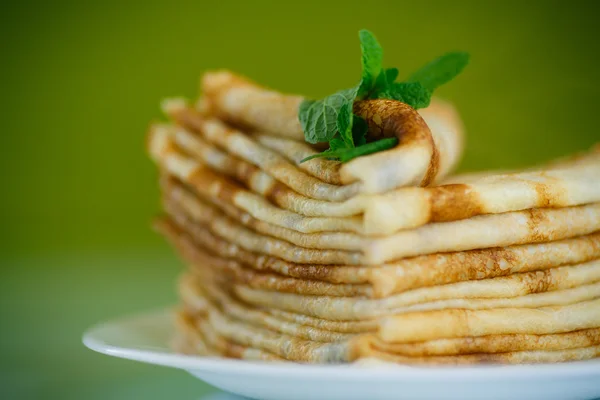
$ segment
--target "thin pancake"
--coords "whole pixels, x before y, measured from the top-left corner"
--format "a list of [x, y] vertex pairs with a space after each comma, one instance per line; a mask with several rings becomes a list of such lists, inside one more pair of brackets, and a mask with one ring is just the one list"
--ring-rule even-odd
[[[558, 350], [592, 346], [600, 344], [600, 328], [596, 328], [558, 334], [534, 335], [526, 334], [491, 335], [478, 337], [440, 339], [422, 342], [406, 343], [390, 343], [382, 341], [376, 334], [364, 336], [361, 340], [367, 341], [374, 348], [385, 352], [413, 357], [483, 353], [499, 353], [515, 351], [548, 350]], [[180, 294], [185, 304], [196, 303], [206, 295], [206, 290], [210, 291], [213, 300], [224, 313], [237, 319], [260, 327], [264, 327], [281, 333], [308, 340], [329, 342], [334, 341], [348, 340], [357, 336], [350, 334], [342, 334], [292, 322], [288, 322], [258, 309], [254, 309], [232, 298], [228, 294], [209, 284], [202, 289], [194, 283], [194, 279], [184, 275], [180, 282]]]
[[[328, 266], [309, 264], [296, 264], [278, 258], [266, 256], [245, 250], [218, 237], [205, 228], [184, 217], [178, 218], [181, 227], [168, 220], [157, 220], [155, 225], [157, 229], [171, 240], [187, 242], [185, 246], [204, 248], [221, 257], [229, 258], [258, 271], [271, 272], [284, 276], [307, 280], [318, 280], [334, 284], [326, 290], [336, 291], [335, 284], [362, 284], [369, 283], [372, 290], [362, 289], [364, 294], [374, 297], [386, 297], [392, 294], [418, 288], [464, 281], [485, 279], [508, 275], [519, 272], [527, 272], [586, 262], [600, 257], [600, 233], [561, 241], [539, 244], [514, 246], [509, 248], [480, 250], [423, 256], [406, 259], [380, 266], [367, 266], [357, 267], [345, 265]], [[205, 213], [206, 218], [211, 218], [211, 213]]]
[[283, 359], [271, 353], [256, 349], [246, 347], [232, 342], [225, 339], [218, 334], [207, 324], [199, 324], [184, 313], [178, 313], [176, 320], [176, 324], [179, 331], [187, 342], [187, 349], [192, 354], [210, 355], [211, 356], [220, 355], [231, 358], [236, 358], [250, 360], [273, 361], [283, 361]]
[[[381, 195], [360, 195], [341, 202], [316, 200], [308, 196], [301, 195], [250, 164], [222, 152], [186, 130], [167, 126], [154, 127], [168, 132], [179, 147], [217, 171], [236, 179], [255, 192], [266, 197], [279, 206], [306, 216], [346, 217], [363, 213], [364, 233], [385, 233], [420, 226], [428, 222], [457, 220], [483, 214], [500, 213], [542, 207], [563, 207], [591, 203], [600, 200], [600, 185], [594, 184], [600, 175], [600, 148], [562, 162], [555, 162], [531, 171], [506, 174], [493, 173], [479, 174], [477, 179], [459, 176], [452, 179], [453, 183], [427, 188], [417, 187], [397, 189]], [[290, 180], [293, 187], [306, 184], [311, 188], [319, 188], [311, 181], [298, 176]], [[243, 149], [247, 147], [244, 140], [234, 140], [236, 144]], [[204, 122], [195, 123], [202, 126], [217, 124]], [[224, 135], [219, 131], [216, 137], [221, 139]]]
[[600, 328], [593, 328], [558, 334], [535, 335], [531, 334], [520, 334], [492, 335], [476, 337], [444, 339], [440, 339], [422, 342], [406, 343], [392, 343], [384, 342], [375, 335], [368, 335], [364, 340], [370, 341], [373, 348], [388, 353], [412, 357], [453, 355], [485, 353], [500, 353], [520, 351], [543, 350], [548, 351], [578, 348], [600, 345]]
[[[280, 309], [286, 311], [332, 320], [358, 320], [369, 318], [434, 310], [444, 310], [458, 308], [468, 310], [480, 310], [500, 308], [529, 308], [548, 307], [558, 305], [566, 305], [590, 300], [600, 297], [600, 282], [590, 282], [585, 285], [546, 292], [534, 292], [535, 288], [526, 288], [533, 292], [514, 297], [473, 297], [466, 293], [464, 298], [443, 298], [444, 294], [453, 290], [444, 291], [437, 287], [414, 290], [419, 293], [407, 292], [381, 299], [374, 299], [327, 296], [311, 296], [298, 294], [269, 291], [252, 288], [247, 285], [235, 284], [234, 289], [236, 296], [248, 303], [259, 307]], [[407, 299], [406, 295], [413, 296], [422, 295], [424, 301], [408, 304], [401, 304]], [[484, 281], [480, 285], [480, 289], [494, 285]], [[441, 298], [438, 300], [428, 300], [427, 295]], [[516, 277], [511, 282], [518, 281], [520, 277]]]
[[374, 358], [381, 361], [404, 364], [417, 365], [459, 365], [482, 364], [532, 364], [553, 363], [586, 360], [600, 356], [600, 345], [577, 348], [553, 350], [543, 350], [517, 351], [498, 353], [481, 353], [461, 355], [418, 357], [409, 357], [380, 351], [376, 349], [366, 347], [360, 351], [359, 358]]
[[225, 124], [216, 118], [204, 117], [178, 100], [166, 103], [165, 112], [181, 126], [201, 136], [205, 140], [221, 148], [258, 168], [295, 191], [309, 198], [330, 201], [344, 201], [359, 193], [359, 184], [341, 185], [333, 185], [322, 181], [306, 173], [291, 163], [284, 157], [258, 143], [250, 136]]
[[248, 324], [225, 315], [214, 305], [206, 317], [201, 317], [198, 321], [199, 325], [208, 324], [219, 335], [229, 341], [247, 348], [251, 348], [277, 355], [288, 360], [313, 363], [334, 363], [347, 362], [363, 358], [374, 357], [378, 359], [406, 364], [466, 364], [489, 363], [554, 362], [592, 358], [598, 355], [600, 346], [595, 345], [578, 348], [551, 350], [538, 350], [514, 351], [499, 353], [486, 353], [464, 354], [449, 356], [424, 356], [410, 357], [382, 351], [372, 346], [372, 341], [366, 341], [359, 337], [352, 340], [335, 343], [323, 343], [300, 339]]
[[[414, 183], [427, 185], [455, 165], [462, 151], [462, 128], [454, 111], [447, 104], [440, 104], [422, 115], [433, 119], [431, 126], [436, 131], [431, 131], [421, 115], [404, 103], [387, 100], [366, 100], [355, 103], [354, 112], [366, 119], [371, 134], [382, 136], [394, 136], [399, 138], [399, 143], [394, 149], [355, 159], [339, 168], [342, 183], [361, 182], [361, 191], [371, 193], [378, 193], [397, 187]], [[299, 105], [303, 98], [296, 96], [287, 96], [262, 88], [251, 82], [227, 72], [206, 73], [203, 78], [203, 91], [206, 97], [206, 112], [216, 115], [221, 119], [253, 130], [303, 141], [304, 136], [297, 117]], [[309, 161], [319, 165], [320, 170], [331, 166], [318, 159]], [[374, 170], [380, 173], [375, 180]]]
[[[592, 283], [600, 280], [600, 260], [572, 266], [523, 273], [513, 274], [509, 276], [483, 280], [471, 281], [411, 290], [389, 297], [384, 301], [369, 304], [366, 308], [386, 309], [448, 299], [475, 298], [513, 297], [527, 294], [575, 287], [579, 285]], [[234, 281], [255, 289], [318, 296], [357, 296], [376, 297], [370, 287], [364, 284], [333, 284], [316, 280], [304, 280], [273, 274], [259, 272], [236, 261], [213, 254], [210, 248], [204, 247], [193, 241], [190, 236], [174, 227], [164, 232], [185, 260], [197, 269], [210, 268], [228, 276]]]
[[[412, 230], [403, 231], [382, 239], [364, 239], [365, 245], [361, 245], [366, 253], [366, 263], [378, 264], [396, 258], [446, 251], [454, 251], [553, 240], [589, 233], [600, 228], [600, 220], [596, 205], [558, 209], [539, 209], [494, 215], [478, 216], [465, 220], [451, 222], [443, 224], [435, 223]], [[343, 231], [347, 231], [366, 233], [360, 218], [342, 218], [306, 217], [274, 206], [263, 198], [245, 190], [221, 176], [216, 175], [196, 162], [177, 153], [167, 136], [157, 134], [152, 144], [153, 154], [166, 170], [214, 201], [219, 201], [233, 205], [247, 212], [257, 219], [299, 232], [310, 233], [334, 230], [335, 234], [323, 234], [321, 243], [327, 243], [328, 248], [348, 248], [358, 241], [357, 236]], [[513, 228], [490, 231], [486, 228], [487, 224]], [[439, 240], [431, 240], [430, 235], [445, 239], [445, 243]], [[574, 226], [567, 223], [568, 218], [573, 218]], [[453, 235], [454, 231], [459, 231], [462, 235]]]
[[458, 309], [411, 313], [384, 318], [381, 323], [379, 333], [382, 339], [388, 342], [397, 342], [401, 343], [468, 336], [484, 336], [492, 334], [540, 334], [561, 333], [584, 329], [596, 328], [600, 327], [600, 298], [564, 306], [547, 307], [534, 309], [526, 308], [511, 308], [488, 310], [470, 310]]
[[260, 326], [286, 334], [308, 340], [323, 342], [332, 342], [351, 339], [354, 334], [326, 330], [287, 321], [269, 314], [267, 311], [251, 307], [233, 298], [225, 291], [219, 288], [207, 279], [202, 282], [202, 285], [198, 285], [197, 279], [191, 274], [185, 274], [180, 278], [179, 293], [184, 304], [189, 305], [195, 310], [194, 304], [207, 298], [216, 305], [227, 315], [249, 324]]

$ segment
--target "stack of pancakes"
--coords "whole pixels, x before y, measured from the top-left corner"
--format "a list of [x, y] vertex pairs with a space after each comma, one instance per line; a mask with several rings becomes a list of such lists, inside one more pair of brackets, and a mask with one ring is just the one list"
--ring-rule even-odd
[[190, 267], [180, 280], [181, 309], [178, 321], [180, 351], [241, 358], [319, 363], [339, 363], [370, 359], [407, 364], [528, 363], [587, 359], [600, 356], [600, 148], [529, 170], [447, 176], [462, 155], [462, 127], [453, 106], [439, 101], [418, 112], [402, 103], [388, 100], [368, 100], [355, 103], [354, 112], [367, 120], [370, 138], [398, 136], [395, 148], [342, 163], [320, 157], [300, 164], [301, 160], [322, 150], [306, 143], [296, 115], [302, 97], [284, 95], [264, 88], [226, 71], [205, 74], [201, 98], [194, 107], [181, 100], [168, 100], [162, 106], [172, 122], [150, 127], [148, 150], [159, 167], [165, 216], [155, 223]]

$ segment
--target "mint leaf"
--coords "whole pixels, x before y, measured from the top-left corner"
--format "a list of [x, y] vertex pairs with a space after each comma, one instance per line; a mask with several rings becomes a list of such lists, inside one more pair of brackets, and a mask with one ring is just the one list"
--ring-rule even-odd
[[375, 86], [370, 94], [369, 98], [379, 98], [379, 94], [387, 89], [394, 82], [398, 75], [398, 69], [394, 68], [390, 68], [388, 69], [382, 70], [376, 80]]
[[337, 135], [329, 142], [330, 148], [326, 151], [338, 150], [340, 149], [347, 148], [346, 142], [341, 138]]
[[399, 70], [396, 68], [389, 68], [384, 71], [386, 80], [389, 84], [393, 83], [397, 78], [399, 74]]
[[431, 101], [432, 91], [424, 87], [418, 82], [402, 82], [400, 83], [394, 83], [388, 87], [378, 95], [379, 98], [397, 100], [405, 103], [416, 109], [428, 107]]
[[299, 107], [299, 119], [307, 142], [312, 143], [326, 142], [332, 139], [337, 132], [337, 122], [339, 112], [343, 105], [349, 102], [352, 104], [356, 94], [356, 88], [340, 91], [321, 100], [304, 100]]
[[310, 156], [300, 161], [300, 163], [316, 158], [322, 158], [335, 159], [344, 162], [350, 161], [351, 159], [362, 156], [389, 149], [395, 147], [398, 142], [398, 138], [387, 138], [352, 148], [329, 149], [321, 153]]
[[356, 115], [353, 115], [352, 135], [355, 146], [360, 146], [366, 143], [366, 135], [368, 130], [368, 126], [366, 120]]
[[303, 129], [305, 135], [305, 139], [309, 142], [309, 136], [312, 136], [312, 132], [309, 132], [308, 128], [310, 124], [309, 119], [310, 115], [310, 110], [316, 102], [315, 100], [308, 100], [304, 99], [301, 103], [298, 110], [298, 118]]
[[298, 116], [304, 132], [306, 141], [310, 143], [329, 142], [329, 150], [312, 156], [300, 162], [319, 157], [337, 159], [344, 162], [356, 157], [393, 147], [397, 142], [396, 138], [384, 139], [366, 144], [368, 127], [366, 121], [353, 114], [353, 105], [356, 100], [371, 99], [389, 99], [403, 102], [416, 109], [428, 107], [434, 90], [441, 85], [449, 81], [459, 74], [469, 61], [469, 54], [460, 52], [449, 53], [431, 62], [412, 75], [406, 82], [395, 82], [398, 76], [398, 69], [392, 68], [382, 69], [383, 50], [374, 35], [367, 30], [360, 30], [359, 35], [362, 58], [362, 71], [361, 80], [358, 86], [338, 92], [321, 100], [305, 100], [299, 105]]
[[354, 158], [371, 154], [377, 152], [385, 150], [390, 149], [396, 146], [398, 142], [398, 138], [386, 138], [377, 141], [361, 145], [351, 149], [343, 150], [339, 151], [339, 154], [332, 154], [332, 156], [339, 158], [340, 162], [345, 162], [349, 161]]
[[407, 82], [418, 82], [424, 87], [432, 91], [451, 80], [459, 74], [469, 62], [469, 54], [464, 52], [451, 52], [453, 53], [448, 53], [434, 60], [423, 67], [416, 72], [409, 78]]
[[352, 131], [353, 119], [352, 108], [354, 99], [347, 101], [342, 105], [338, 114], [337, 123], [337, 127], [339, 136], [343, 141], [347, 147], [354, 147], [354, 143]]
[[[366, 135], [368, 128], [366, 121], [362, 118], [352, 113], [353, 103], [348, 102], [343, 105], [338, 114], [338, 120], [337, 122], [339, 138], [345, 143], [345, 147], [352, 147], [361, 145], [366, 143]], [[330, 141], [330, 148], [334, 147]]]
[[383, 52], [382, 48], [373, 34], [369, 31], [364, 29], [359, 31], [359, 35], [362, 58], [362, 73], [361, 82], [358, 91], [358, 97], [362, 98], [368, 94], [375, 85], [377, 77], [379, 76], [382, 70], [382, 66]]

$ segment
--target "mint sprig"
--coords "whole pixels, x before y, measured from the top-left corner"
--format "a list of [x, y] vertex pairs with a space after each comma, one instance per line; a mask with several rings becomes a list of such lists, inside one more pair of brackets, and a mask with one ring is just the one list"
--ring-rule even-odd
[[382, 73], [383, 52], [382, 48], [373, 34], [366, 30], [361, 30], [359, 33], [359, 37], [361, 50], [362, 72], [361, 81], [358, 89], [357, 96], [361, 98], [368, 96], [369, 92], [376, 86], [377, 78]]
[[397, 142], [396, 138], [384, 139], [371, 143], [366, 143], [367, 126], [365, 121], [351, 112], [355, 101], [366, 99], [390, 99], [403, 102], [417, 109], [429, 106], [433, 91], [441, 85], [453, 79], [469, 62], [469, 54], [461, 52], [449, 53], [427, 64], [403, 82], [395, 82], [400, 72], [395, 68], [382, 69], [383, 50], [374, 35], [366, 30], [360, 30], [359, 34], [362, 68], [361, 80], [357, 86], [337, 92], [321, 100], [304, 100], [299, 107], [299, 120], [304, 132], [306, 141], [310, 143], [329, 142], [329, 149], [321, 153], [305, 158], [301, 162], [320, 157], [335, 159], [345, 162], [357, 157], [392, 148]]
[[362, 156], [389, 149], [395, 147], [398, 142], [398, 138], [387, 138], [376, 141], [351, 148], [342, 147], [344, 148], [331, 148], [321, 153], [310, 156], [301, 161], [304, 162], [316, 158], [326, 158], [338, 160], [344, 162], [350, 161], [351, 159]]
[[338, 130], [338, 116], [342, 108], [346, 104], [353, 104], [356, 94], [356, 88], [339, 91], [321, 100], [306, 100], [301, 103], [299, 109], [299, 119], [305, 134], [305, 140], [310, 143], [326, 142], [331, 140]]
[[419, 82], [423, 87], [432, 91], [455, 78], [467, 65], [469, 61], [469, 54], [464, 52], [450, 52], [434, 60], [426, 65], [410, 76], [407, 82]]

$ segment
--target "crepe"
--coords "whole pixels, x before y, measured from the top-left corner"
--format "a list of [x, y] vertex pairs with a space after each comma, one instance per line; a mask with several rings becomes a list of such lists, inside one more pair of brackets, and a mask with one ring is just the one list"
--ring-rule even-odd
[[555, 209], [551, 208], [537, 209], [499, 214], [482, 215], [459, 221], [432, 223], [412, 230], [402, 231], [380, 239], [372, 239], [361, 248], [364, 256], [363, 262], [370, 264], [377, 264], [404, 257], [445, 252], [508, 246], [518, 244], [547, 242], [591, 233], [600, 229], [600, 202], [588, 205]]
[[[441, 339], [421, 342], [405, 343], [391, 343], [381, 340], [373, 330], [373, 334], [361, 335], [344, 335], [295, 323], [289, 323], [275, 317], [263, 311], [253, 310], [212, 288], [212, 296], [216, 296], [219, 300], [214, 300], [225, 313], [241, 321], [303, 339], [323, 342], [346, 341], [352, 339], [353, 345], [365, 348], [367, 353], [373, 348], [379, 351], [411, 357], [441, 356], [467, 354], [516, 352], [538, 350], [550, 351], [588, 347], [600, 344], [600, 329], [596, 328], [579, 330], [565, 333], [540, 335], [526, 334], [492, 335], [476, 337]], [[203, 292], [195, 285], [190, 285], [190, 279], [182, 279], [180, 287], [184, 303], [194, 302]]]
[[495, 214], [528, 209], [552, 207], [565, 207], [592, 203], [600, 201], [600, 185], [597, 181], [600, 174], [600, 147], [597, 146], [590, 151], [579, 156], [560, 163], [552, 163], [523, 172], [501, 173], [483, 173], [474, 177], [470, 175], [456, 175], [439, 186], [423, 188], [403, 188], [378, 196], [371, 196], [368, 200], [369, 204], [364, 207], [365, 226], [369, 227], [384, 224], [389, 231], [420, 226], [430, 222], [449, 221], [464, 219], [483, 214]]
[[[207, 315], [197, 319], [198, 325], [209, 325], [218, 335], [238, 345], [264, 351], [292, 361], [319, 363], [336, 363], [353, 361], [363, 358], [375, 357], [381, 360], [391, 360], [407, 364], [468, 364], [490, 362], [511, 363], [534, 362], [552, 362], [592, 358], [599, 354], [597, 329], [577, 330], [566, 334], [542, 335], [527, 335], [486, 337], [488, 343], [503, 341], [509, 351], [504, 352], [476, 353], [436, 356], [406, 356], [394, 351], [396, 344], [381, 344], [381, 340], [375, 339], [377, 334], [358, 335], [351, 339], [337, 342], [318, 342], [299, 338], [254, 325], [223, 314], [217, 305], [211, 304]], [[464, 345], [475, 338], [469, 337], [455, 339], [454, 343]], [[427, 346], [430, 342], [417, 342], [416, 346]]]
[[[245, 268], [251, 268], [258, 271], [275, 273], [280, 276], [298, 278], [300, 282], [311, 281], [322, 281], [322, 290], [330, 294], [352, 292], [371, 297], [385, 297], [391, 294], [417, 288], [463, 281], [484, 279], [508, 275], [512, 273], [543, 270], [564, 265], [583, 263], [600, 257], [600, 233], [578, 238], [535, 245], [524, 245], [501, 249], [478, 250], [416, 257], [378, 266], [329, 266], [292, 263], [278, 258], [264, 256], [230, 244], [184, 216], [179, 214], [178, 220], [181, 227], [168, 220], [157, 220], [156, 227], [163, 234], [187, 257], [195, 264], [202, 264], [195, 254], [198, 250], [207, 249], [215, 256], [227, 258]], [[208, 219], [212, 218], [212, 214], [208, 212], [201, 214]], [[348, 285], [338, 284], [354, 284], [351, 290]]]
[[[500, 297], [480, 298], [474, 297], [441, 299], [429, 301], [425, 299], [422, 303], [402, 304], [403, 297], [399, 295], [377, 300], [373, 300], [349, 297], [321, 296], [312, 296], [271, 291], [252, 288], [247, 285], [237, 284], [233, 287], [237, 297], [250, 304], [265, 308], [274, 308], [330, 320], [356, 320], [423, 311], [454, 309], [477, 310], [495, 308], [532, 308], [571, 304], [600, 297], [600, 283], [592, 282], [583, 286], [554, 291], [535, 293], [526, 293], [517, 297]], [[483, 282], [481, 286], [482, 290], [487, 282]]]
[[[363, 224], [360, 217], [348, 217], [344, 218], [330, 217], [309, 217], [278, 207], [266, 199], [277, 200], [279, 191], [272, 192], [270, 184], [274, 182], [266, 174], [258, 177], [266, 177], [267, 181], [255, 177], [251, 180], [258, 187], [263, 196], [247, 191], [240, 185], [222, 175], [216, 174], [199, 161], [187, 156], [176, 147], [165, 127], [154, 126], [148, 138], [149, 151], [153, 158], [162, 168], [166, 172], [194, 188], [199, 192], [215, 201], [236, 206], [256, 218], [276, 225], [306, 233], [330, 231], [355, 232], [365, 232]], [[241, 169], [238, 174], [248, 176], [247, 171]]]
[[[267, 162], [283, 176], [291, 188], [247, 162], [225, 153], [184, 129], [162, 125], [153, 127], [150, 135], [168, 135], [172, 141], [188, 153], [212, 168], [243, 183], [255, 192], [266, 197], [282, 208], [307, 216], [322, 216], [343, 217], [363, 214], [364, 233], [386, 233], [422, 225], [432, 221], [448, 221], [467, 218], [475, 215], [505, 212], [540, 207], [563, 207], [600, 201], [600, 186], [594, 184], [594, 178], [600, 174], [600, 148], [560, 163], [553, 163], [535, 170], [521, 173], [501, 174], [488, 173], [474, 178], [469, 175], [458, 176], [449, 181], [454, 183], [428, 188], [400, 188], [381, 195], [359, 195], [342, 202], [316, 200], [310, 197], [325, 186], [310, 177], [303, 176], [301, 172], [289, 178], [290, 170], [298, 172], [288, 164], [284, 169], [277, 157], [266, 157]], [[238, 133], [239, 140], [233, 141], [248, 158], [254, 155], [247, 144], [250, 139]], [[218, 122], [209, 123], [189, 115], [195, 125], [221, 126]], [[221, 127], [214, 136], [223, 140], [225, 128]], [[312, 188], [303, 195], [294, 191], [305, 187]]]
[[568, 349], [548, 350], [514, 351], [498, 353], [480, 353], [461, 355], [438, 356], [422, 357], [409, 357], [366, 348], [360, 351], [361, 357], [366, 358], [374, 358], [380, 361], [384, 361], [403, 364], [422, 365], [458, 365], [481, 364], [536, 364], [586, 360], [600, 356], [600, 345], [593, 345], [584, 347]]
[[[184, 305], [194, 313], [203, 308], [207, 309], [206, 298], [210, 298], [225, 314], [244, 322], [263, 327], [283, 333], [309, 340], [321, 342], [331, 342], [347, 340], [355, 336], [352, 332], [339, 332], [335, 330], [318, 328], [313, 326], [289, 321], [274, 315], [265, 310], [251, 307], [235, 299], [226, 291], [212, 283], [212, 278], [205, 279], [200, 286], [196, 277], [191, 274], [184, 274], [180, 279], [179, 292]], [[370, 331], [374, 330], [377, 325], [371, 324]], [[354, 329], [359, 332], [366, 332], [367, 330]]]
[[[276, 180], [284, 184], [293, 190], [309, 198], [330, 201], [342, 201], [359, 194], [360, 186], [356, 183], [348, 185], [335, 185], [324, 182], [304, 172], [286, 158], [255, 141], [251, 136], [228, 126], [216, 118], [204, 117], [194, 110], [187, 107], [185, 103], [177, 100], [173, 100], [163, 104], [166, 113], [182, 127], [199, 135], [206, 141], [223, 149], [228, 153], [237, 157], [265, 172]], [[195, 138], [195, 144], [202, 144], [197, 138], [190, 137], [188, 133], [187, 138], [191, 143]], [[179, 136], [185, 136], [185, 131], [179, 131]]]
[[[304, 339], [322, 342], [336, 342], [350, 339], [360, 333], [377, 333], [377, 325], [373, 324], [366, 329], [346, 329], [347, 333], [325, 328], [325, 323], [318, 327], [278, 315], [270, 309], [254, 308], [233, 298], [224, 288], [219, 288], [213, 282], [219, 278], [209, 277], [202, 280], [202, 284], [198, 285], [199, 281], [193, 275], [187, 274], [182, 277], [180, 284], [180, 291], [184, 304], [192, 310], [197, 310], [198, 299], [205, 303], [208, 298], [229, 316], [245, 323], [273, 330], [285, 334]], [[455, 339], [435, 339], [430, 342], [404, 343], [392, 343], [384, 342], [375, 335], [369, 336], [369, 340], [383, 350], [408, 355], [441, 355], [469, 353], [489, 351], [493, 352], [516, 351], [538, 349], [551, 350], [576, 347], [600, 343], [600, 329], [590, 328], [583, 330], [577, 334], [561, 334], [556, 337], [549, 335], [539, 335], [523, 333], [515, 334], [508, 334], [474, 337], [469, 341]], [[357, 325], [360, 323], [347, 321], [347, 326]], [[199, 307], [207, 307], [204, 303]]]
[[[399, 143], [395, 148], [367, 156], [357, 158], [339, 167], [340, 181], [344, 184], [360, 181], [360, 191], [367, 193], [380, 193], [396, 187], [414, 184], [427, 185], [450, 170], [456, 163], [462, 152], [462, 127], [453, 109], [446, 103], [434, 102], [429, 111], [418, 112], [403, 103], [387, 100], [366, 100], [357, 102], [354, 106], [354, 113], [364, 118], [368, 124], [370, 133], [379, 136], [398, 137]], [[205, 98], [203, 111], [246, 129], [304, 141], [304, 136], [297, 115], [302, 98], [298, 96], [288, 96], [264, 89], [245, 79], [228, 72], [205, 73], [201, 84]], [[315, 169], [331, 168], [331, 164], [317, 159], [309, 162], [319, 165]]]
[[208, 290], [213, 301], [227, 314], [241, 321], [303, 339], [322, 342], [343, 341], [356, 338], [359, 333], [373, 332], [369, 335], [360, 335], [360, 340], [353, 340], [360, 346], [368, 346], [384, 352], [412, 357], [450, 355], [486, 353], [502, 353], [514, 351], [549, 350], [559, 350], [586, 347], [600, 344], [600, 328], [587, 329], [558, 334], [535, 335], [531, 334], [509, 334], [462, 338], [440, 339], [422, 342], [404, 343], [391, 343], [381, 340], [377, 335], [375, 326], [368, 330], [358, 331], [354, 334], [345, 334], [288, 321], [264, 311], [253, 309], [234, 299], [216, 288], [209, 285], [200, 288], [189, 275], [183, 275], [180, 285], [180, 292], [182, 296], [182, 301], [187, 305], [196, 303], [198, 299], [204, 299]]
[[163, 108], [171, 122], [151, 125], [147, 149], [159, 168], [164, 215], [154, 225], [169, 240], [188, 267], [178, 283], [181, 300], [175, 346], [183, 352], [257, 360], [317, 363], [346, 363], [373, 360], [414, 365], [453, 365], [487, 363], [532, 363], [583, 360], [600, 355], [600, 148], [520, 171], [488, 171], [448, 176], [463, 151], [463, 128], [454, 107], [436, 99], [419, 112], [403, 102], [379, 99], [355, 101], [352, 111], [368, 124], [367, 142], [392, 137], [398, 140], [395, 147], [343, 163], [322, 158], [301, 162], [326, 148], [326, 143], [307, 144], [297, 114], [303, 98], [270, 91], [229, 72], [206, 73], [202, 82], [203, 94], [194, 109], [179, 99], [164, 101]]
[[254, 218], [238, 209], [227, 204], [217, 202], [205, 196], [196, 196], [174, 180], [166, 178], [163, 182], [163, 191], [165, 195], [165, 201], [182, 213], [196, 222], [207, 223], [221, 215], [213, 207], [219, 207], [229, 217], [235, 221], [259, 233], [281, 239], [301, 247], [323, 249], [360, 250], [363, 245], [368, 242], [356, 235], [331, 233], [321, 234], [306, 234], [268, 223]]
[[562, 306], [544, 307], [535, 309], [527, 308], [515, 308], [480, 310], [467, 310], [463, 309], [443, 310], [399, 315], [383, 319], [379, 331], [381, 338], [386, 341], [403, 343], [417, 341], [468, 336], [482, 336], [494, 334], [543, 334], [560, 333], [600, 327], [600, 297], [596, 299]]
[[[155, 127], [150, 136], [151, 151], [157, 161], [170, 173], [197, 188], [200, 193], [244, 210], [260, 220], [305, 233], [324, 231], [347, 231], [371, 235], [393, 232], [398, 227], [418, 225], [434, 214], [438, 216], [432, 219], [458, 219], [482, 212], [467, 211], [483, 207], [474, 200], [483, 193], [500, 198], [502, 194], [511, 192], [510, 185], [522, 187], [525, 174], [510, 177], [490, 176], [486, 181], [506, 181], [502, 183], [483, 184], [498, 188], [478, 193], [473, 183], [469, 189], [456, 184], [427, 189], [421, 188], [417, 193], [408, 188], [382, 196], [360, 196], [345, 203], [321, 202], [301, 197], [293, 191], [275, 181], [267, 175], [255, 175], [250, 168], [236, 168], [233, 161], [211, 153], [205, 154], [203, 158], [211, 162], [237, 171], [234, 177], [244, 179], [259, 192], [277, 204], [304, 212], [306, 208], [319, 211], [314, 214], [331, 215], [332, 204], [345, 204], [344, 208], [352, 213], [364, 211], [366, 217], [310, 217], [273, 206], [262, 197], [256, 195], [206, 169], [201, 163], [177, 151], [167, 128]], [[544, 170], [538, 173], [542, 178], [529, 174], [530, 182], [542, 179], [553, 181], [552, 190], [562, 190], [562, 197], [555, 196], [555, 203], [544, 201], [544, 205], [553, 206], [571, 203], [575, 204], [586, 203], [600, 197], [600, 189], [591, 181], [600, 171], [597, 152], [586, 157], [570, 170]], [[560, 176], [566, 175], [580, 177], [580, 190], [564, 190], [570, 184], [561, 184]], [[530, 191], [540, 194], [544, 190], [550, 190], [544, 182], [533, 183]], [[175, 136], [189, 147], [195, 148], [198, 154], [197, 146], [187, 143], [196, 140], [184, 134]], [[489, 209], [494, 213], [506, 211], [500, 208]], [[422, 204], [437, 204], [424, 210]], [[526, 197], [518, 199], [518, 194], [516, 201], [528, 201]], [[455, 211], [444, 210], [461, 210], [462, 216]], [[489, 206], [493, 207], [492, 200], [488, 200]], [[511, 208], [520, 209], [525, 207], [515, 206]], [[302, 204], [299, 208], [292, 204]], [[385, 223], [381, 221], [400, 221]]]
[[[600, 261], [594, 261], [577, 265], [511, 275], [497, 278], [457, 283], [411, 290], [377, 301], [351, 300], [348, 296], [375, 297], [370, 287], [364, 284], [332, 284], [316, 280], [305, 280], [287, 277], [276, 274], [259, 272], [254, 269], [245, 267], [242, 263], [213, 254], [209, 247], [199, 248], [186, 234], [178, 233], [173, 228], [170, 232], [164, 231], [185, 260], [197, 270], [210, 269], [251, 288], [281, 293], [290, 293], [315, 296], [339, 296], [348, 298], [338, 301], [326, 301], [332, 308], [342, 307], [342, 303], [348, 304], [343, 308], [352, 306], [353, 309], [377, 310], [384, 312], [390, 309], [422, 303], [432, 303], [432, 307], [440, 300], [478, 298], [513, 297], [528, 294], [569, 288], [600, 281]], [[589, 287], [578, 292], [570, 292], [572, 296], [589, 296], [599, 290]], [[317, 306], [324, 300], [313, 297]], [[309, 299], [301, 302], [306, 305], [310, 303]], [[563, 294], [563, 302], [570, 297]], [[282, 300], [282, 305], [288, 302]]]
[[177, 326], [182, 336], [177, 346], [180, 351], [187, 354], [198, 354], [212, 356], [222, 356], [249, 360], [272, 361], [284, 361], [279, 357], [275, 355], [258, 349], [254, 349], [234, 343], [225, 339], [212, 330], [208, 324], [196, 324], [189, 316], [184, 313], [178, 313], [176, 320]]
[[389, 343], [382, 340], [375, 335], [364, 336], [363, 344], [383, 352], [413, 357], [457, 355], [466, 354], [497, 353], [538, 350], [551, 351], [595, 346], [600, 344], [600, 328], [593, 328], [558, 334], [547, 334], [543, 335], [523, 334], [490, 335], [477, 337], [444, 339], [409, 343]]
[[[391, 260], [418, 255], [496, 247], [518, 244], [550, 241], [587, 234], [600, 230], [600, 202], [590, 205], [558, 209], [542, 209], [476, 217], [470, 219], [445, 223], [434, 223], [413, 230], [403, 231], [391, 236], [380, 238], [372, 238], [342, 233], [325, 233], [309, 236], [322, 250], [306, 247], [310, 242], [306, 241], [300, 246], [247, 229], [240, 224], [216, 211], [205, 221], [200, 221], [212, 232], [232, 243], [236, 244], [246, 250], [280, 258], [295, 263], [336, 264], [380, 264]], [[177, 213], [176, 217], [181, 220], [190, 217], [181, 213]], [[503, 229], [492, 229], [499, 225]], [[334, 250], [340, 247], [344, 250]]]

